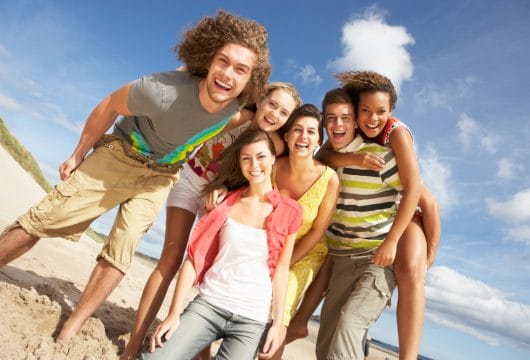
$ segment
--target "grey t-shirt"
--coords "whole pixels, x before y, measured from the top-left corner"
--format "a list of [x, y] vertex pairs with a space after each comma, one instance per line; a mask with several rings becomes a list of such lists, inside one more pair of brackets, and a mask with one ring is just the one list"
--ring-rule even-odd
[[209, 139], [221, 132], [230, 119], [238, 109], [238, 101], [234, 100], [218, 113], [208, 113], [201, 105], [199, 99], [199, 83], [201, 78], [182, 71], [171, 71], [145, 76], [132, 82], [128, 97], [128, 108], [134, 115], [121, 118], [114, 126], [113, 134], [124, 139], [138, 152], [151, 158], [161, 164], [179, 164], [185, 162], [194, 149]]

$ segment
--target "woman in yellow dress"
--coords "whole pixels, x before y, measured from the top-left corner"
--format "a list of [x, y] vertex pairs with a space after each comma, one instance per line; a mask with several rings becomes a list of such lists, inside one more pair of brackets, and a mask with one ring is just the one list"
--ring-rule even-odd
[[[276, 184], [281, 193], [297, 201], [303, 209], [303, 216], [302, 225], [297, 233], [295, 245], [291, 260], [283, 321], [285, 332], [305, 292], [318, 272], [324, 261], [327, 251], [323, 236], [334, 212], [339, 189], [339, 179], [334, 170], [324, 165], [313, 157], [315, 150], [322, 140], [322, 120], [320, 111], [314, 106], [310, 104], [306, 104], [294, 111], [283, 128], [285, 132], [283, 136], [286, 143], [289, 154], [276, 160]], [[281, 359], [284, 345], [274, 355], [273, 359]]]

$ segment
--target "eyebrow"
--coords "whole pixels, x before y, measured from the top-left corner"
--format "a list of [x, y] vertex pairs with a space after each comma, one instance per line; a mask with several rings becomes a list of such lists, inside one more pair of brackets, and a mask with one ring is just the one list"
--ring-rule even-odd
[[[217, 54], [220, 57], [222, 57], [230, 62], [232, 62], [232, 59], [227, 55], [221, 51]], [[251, 65], [247, 65], [249, 64], [239, 62], [234, 66], [240, 66], [244, 67], [248, 70], [250, 70], [252, 69]]]

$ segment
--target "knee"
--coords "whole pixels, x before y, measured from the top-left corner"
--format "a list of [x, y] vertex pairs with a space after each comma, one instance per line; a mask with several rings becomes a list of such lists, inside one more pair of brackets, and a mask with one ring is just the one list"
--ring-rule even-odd
[[412, 285], [423, 286], [424, 284], [426, 268], [426, 264], [425, 261], [418, 261], [407, 261], [397, 264], [394, 268], [395, 275], [398, 285]]

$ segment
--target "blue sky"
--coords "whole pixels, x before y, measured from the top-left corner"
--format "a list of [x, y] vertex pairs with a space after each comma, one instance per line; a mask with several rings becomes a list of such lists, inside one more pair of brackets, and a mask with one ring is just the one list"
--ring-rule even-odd
[[[183, 29], [222, 7], [244, 16], [256, 19], [267, 27], [273, 67], [272, 80], [288, 81], [297, 85], [305, 102], [319, 104], [324, 93], [337, 85], [331, 75], [341, 70], [372, 69], [388, 75], [399, 88], [399, 100], [394, 114], [404, 120], [414, 131], [423, 180], [439, 199], [443, 213], [443, 233], [437, 261], [427, 276], [427, 314], [421, 353], [439, 359], [517, 359], [530, 357], [530, 174], [527, 156], [530, 139], [530, 66], [530, 2], [513, 0], [502, 2], [483, 0], [431, 2], [421, 1], [267, 1], [253, 3], [248, 1], [196, 1], [181, 5], [168, 1], [94, 1], [89, 2], [51, 1], [0, 1], [0, 115], [18, 138], [36, 157], [51, 182], [56, 182], [58, 165], [71, 154], [88, 113], [106, 95], [127, 82], [145, 74], [172, 69], [179, 65], [170, 51]], [[383, 315], [371, 332], [372, 337], [397, 344], [393, 307]], [[158, 254], [165, 226], [159, 221], [144, 240], [141, 250], [150, 254]], [[94, 226], [102, 232], [109, 228], [112, 216], [106, 216]]]

